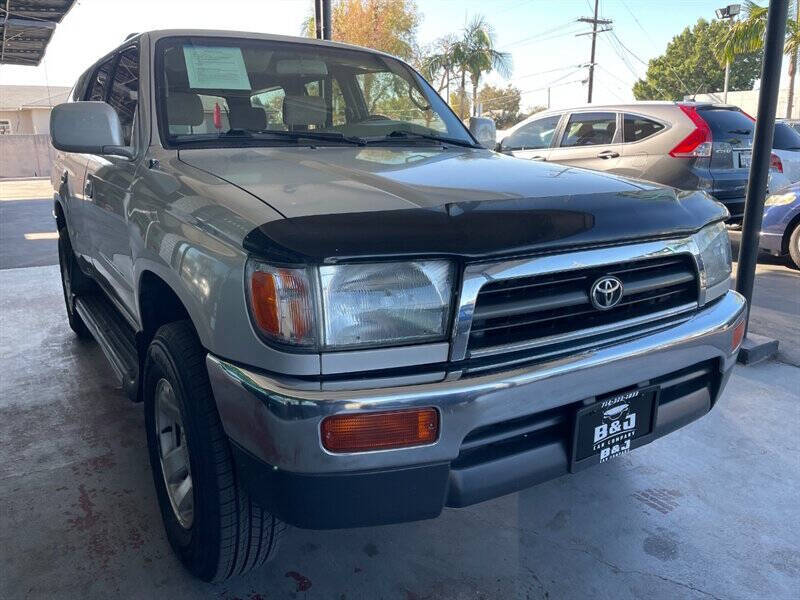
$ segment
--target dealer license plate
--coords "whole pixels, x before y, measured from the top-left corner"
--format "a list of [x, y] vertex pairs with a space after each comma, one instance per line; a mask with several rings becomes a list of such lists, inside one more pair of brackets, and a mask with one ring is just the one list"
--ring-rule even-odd
[[651, 386], [630, 391], [601, 399], [590, 405], [580, 409], [576, 412], [571, 468], [573, 472], [591, 465], [607, 462], [628, 453], [632, 449], [647, 443], [652, 439], [657, 408], [658, 386]]
[[739, 159], [739, 168], [745, 168], [749, 169], [751, 165], [752, 153], [751, 151], [742, 151], [738, 153]]

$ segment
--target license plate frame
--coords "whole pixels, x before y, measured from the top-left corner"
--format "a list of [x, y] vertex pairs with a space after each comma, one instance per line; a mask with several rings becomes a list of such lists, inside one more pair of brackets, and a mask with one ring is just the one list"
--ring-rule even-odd
[[[588, 467], [610, 461], [648, 443], [654, 439], [660, 392], [660, 386], [652, 385], [599, 398], [595, 402], [576, 411], [574, 420], [570, 472], [576, 472]], [[626, 428], [631, 422], [633, 414], [633, 425]]]

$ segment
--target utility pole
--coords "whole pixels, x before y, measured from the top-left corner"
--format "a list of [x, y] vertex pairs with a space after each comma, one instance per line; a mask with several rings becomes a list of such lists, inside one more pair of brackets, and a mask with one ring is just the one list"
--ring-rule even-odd
[[315, 31], [317, 39], [331, 40], [331, 4], [330, 0], [314, 0], [315, 12]]
[[315, 29], [316, 39], [322, 39], [322, 0], [314, 0], [315, 10]]
[[328, 40], [332, 40], [332, 23], [331, 4], [331, 0], [321, 0], [322, 4], [322, 14], [323, 28], [323, 39]]
[[597, 34], [610, 30], [610, 27], [606, 29], [598, 30], [598, 25], [611, 25], [612, 20], [608, 19], [598, 19], [599, 0], [595, 0], [594, 11], [594, 15], [592, 18], [588, 17], [583, 17], [576, 20], [580, 22], [592, 23], [592, 31], [584, 34], [577, 34], [578, 36], [587, 34], [592, 36], [591, 53], [589, 68], [588, 87], [588, 103], [592, 102], [593, 87], [595, 60]]

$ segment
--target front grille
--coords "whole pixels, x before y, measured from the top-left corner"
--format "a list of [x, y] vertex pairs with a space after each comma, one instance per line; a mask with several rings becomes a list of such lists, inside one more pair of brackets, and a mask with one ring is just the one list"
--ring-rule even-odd
[[[475, 358], [499, 353], [533, 349], [536, 355], [555, 355], [615, 342], [671, 325], [690, 316], [697, 307], [698, 293], [697, 273], [693, 258], [687, 253], [662, 257], [490, 282], [481, 289], [476, 301], [468, 347], [468, 357]], [[608, 310], [598, 310], [590, 303], [589, 292], [594, 282], [603, 275], [612, 275], [622, 280], [624, 292], [619, 304]]]

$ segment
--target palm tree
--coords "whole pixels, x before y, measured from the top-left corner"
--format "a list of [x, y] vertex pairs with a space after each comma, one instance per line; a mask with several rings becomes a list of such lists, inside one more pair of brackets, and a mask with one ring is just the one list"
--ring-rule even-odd
[[472, 85], [473, 115], [477, 115], [477, 92], [481, 76], [485, 73], [496, 69], [504, 77], [510, 76], [512, 66], [512, 61], [510, 53], [500, 51], [496, 49], [494, 30], [482, 15], [475, 15], [464, 29], [462, 38], [455, 46], [455, 57], [460, 68], [462, 97], [465, 92], [465, 77], [468, 72]]
[[449, 35], [437, 41], [437, 50], [422, 61], [421, 70], [427, 79], [442, 78], [439, 89], [446, 88], [446, 101], [451, 102], [450, 87], [450, 77], [461, 79], [457, 97], [459, 106], [455, 108], [460, 118], [465, 118], [469, 114], [466, 87], [466, 80], [469, 75], [473, 91], [473, 113], [478, 109], [476, 101], [478, 85], [483, 74], [495, 69], [504, 77], [509, 75], [511, 70], [511, 57], [509, 53], [498, 51], [495, 46], [493, 29], [483, 16], [477, 15], [462, 29], [460, 39]]
[[[744, 4], [743, 17], [731, 26], [714, 50], [717, 58], [722, 64], [727, 64], [733, 61], [737, 55], [755, 52], [763, 48], [768, 8], [760, 6], [751, 0], [746, 0]], [[787, 111], [787, 118], [791, 118], [797, 65], [797, 54], [800, 47], [800, 29], [797, 18], [800, 7], [800, 0], [797, 0], [793, 13], [789, 17], [787, 23], [784, 51], [790, 58], [790, 82]]]

